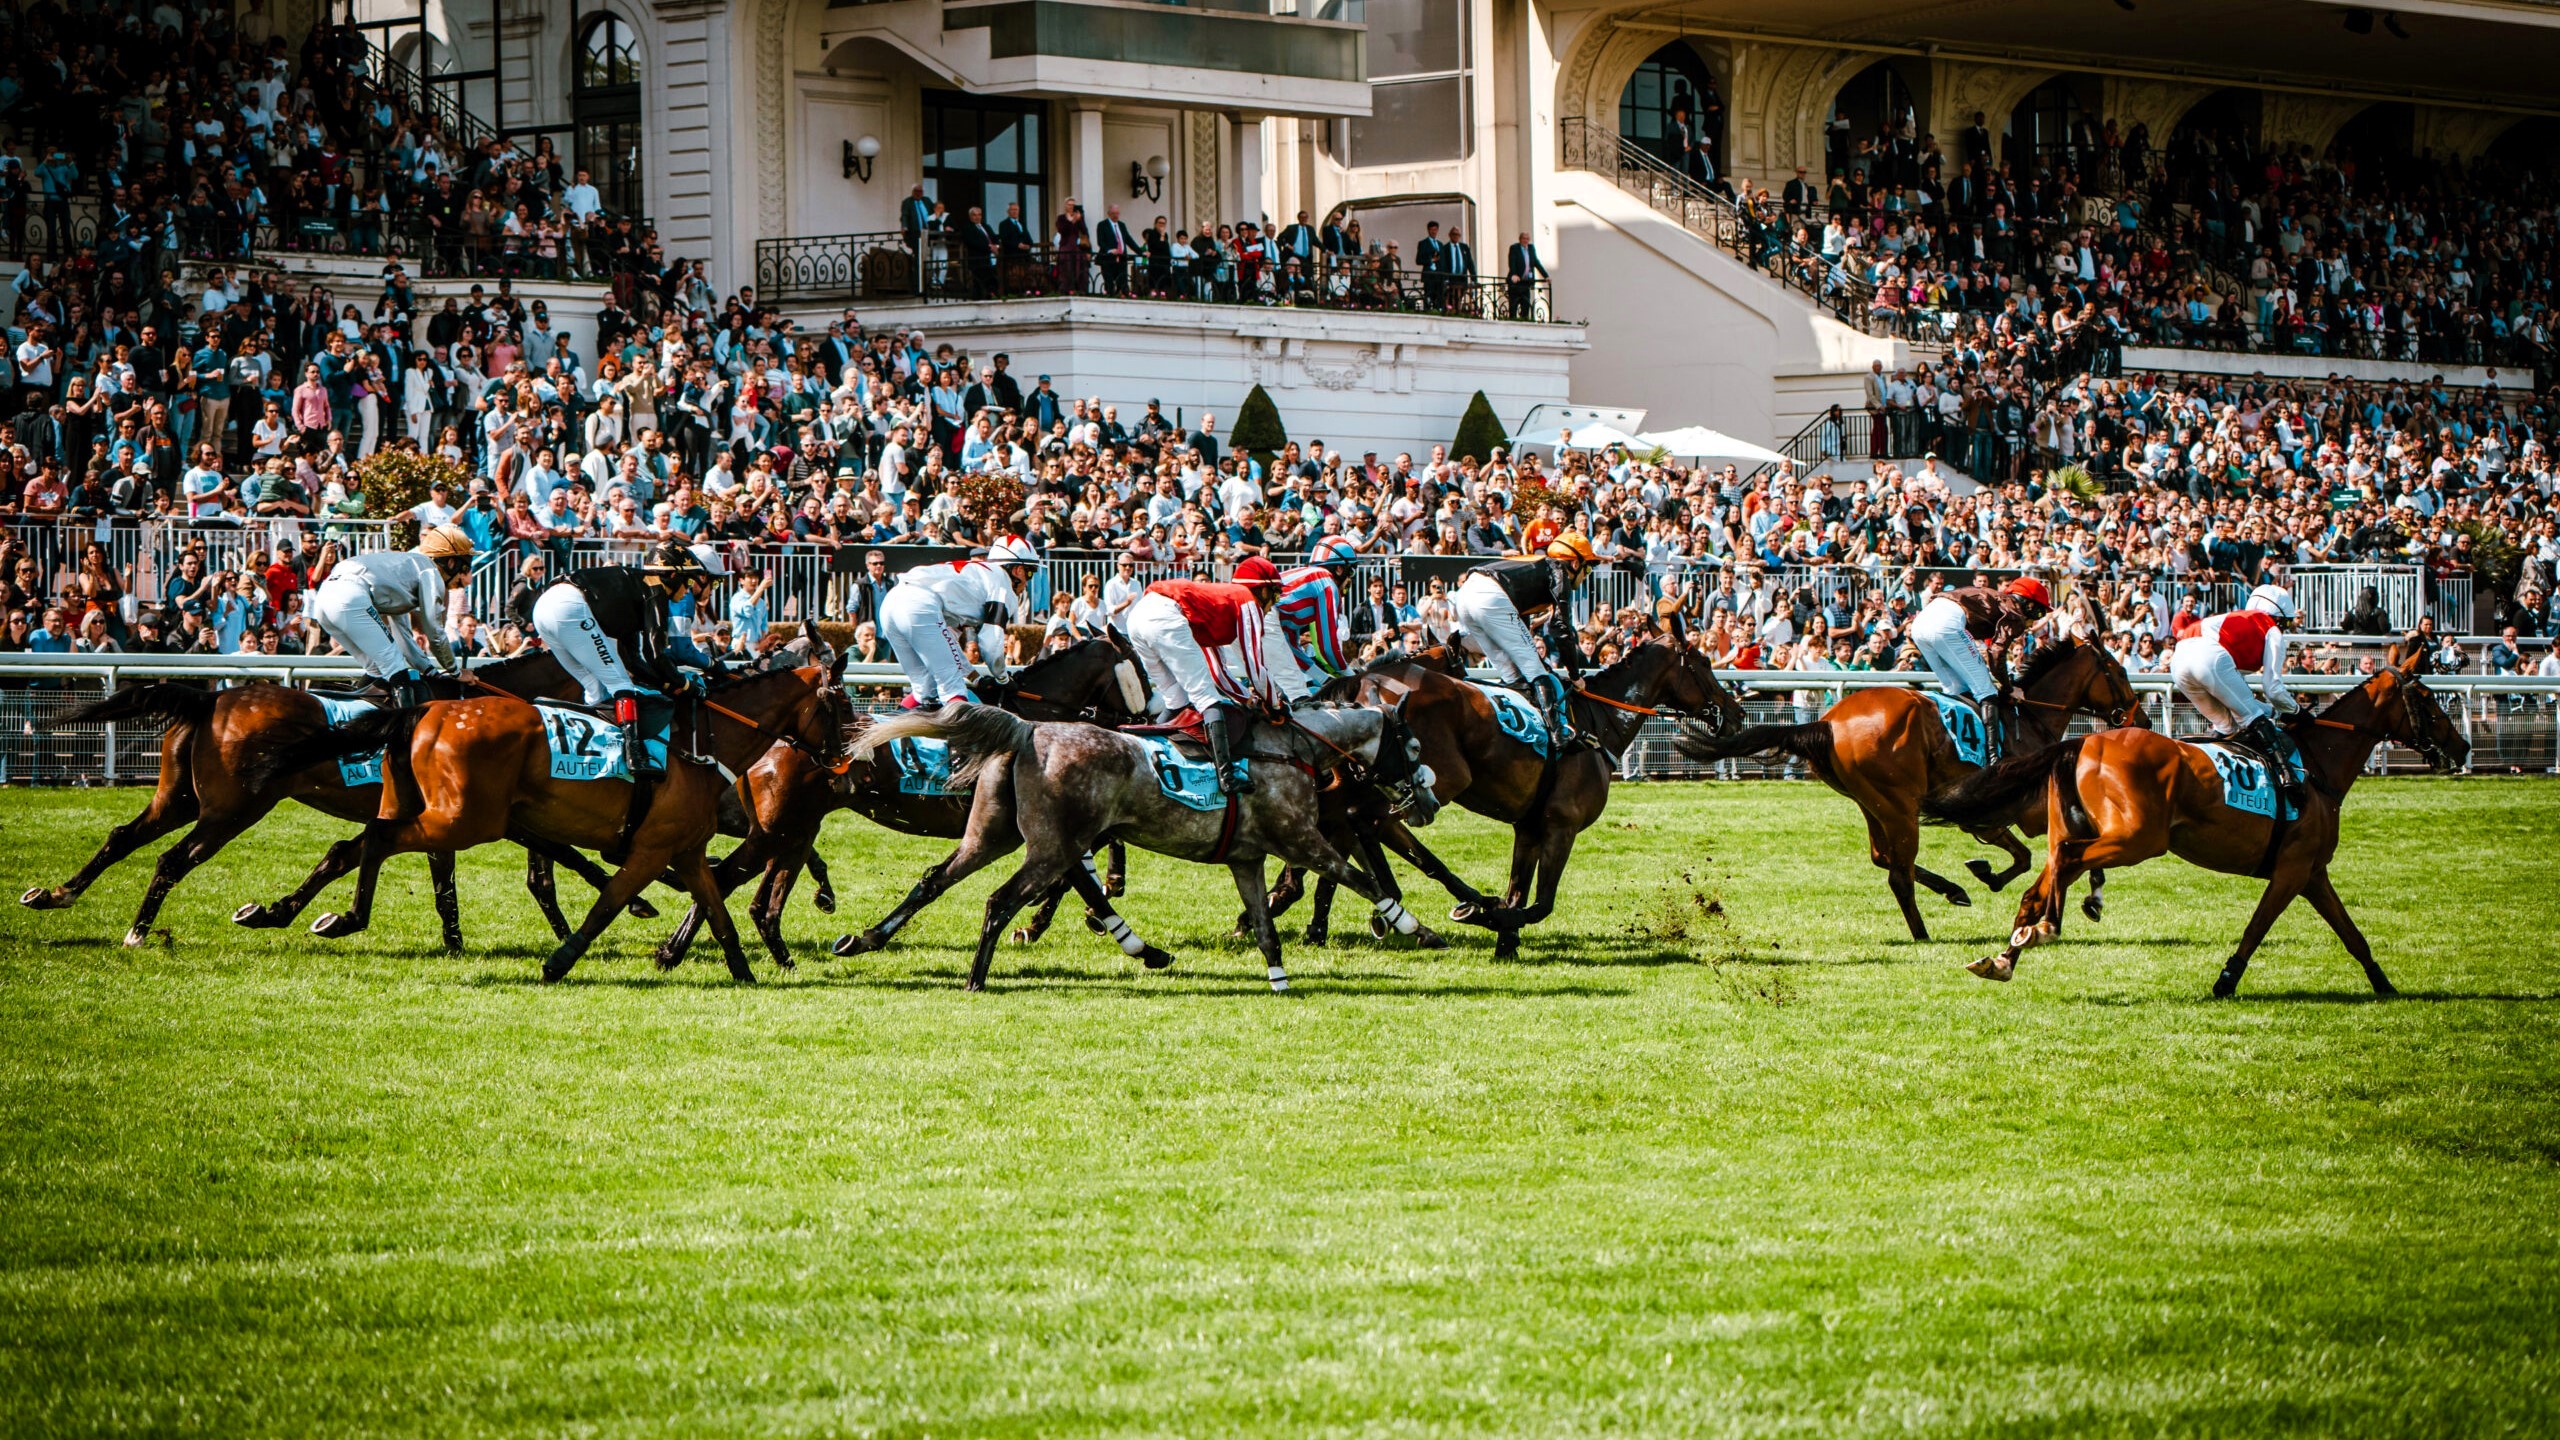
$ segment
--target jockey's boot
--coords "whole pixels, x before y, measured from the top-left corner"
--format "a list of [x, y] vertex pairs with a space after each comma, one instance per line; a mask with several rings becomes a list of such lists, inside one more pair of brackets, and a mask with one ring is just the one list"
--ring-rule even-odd
[[1561, 677], [1548, 672], [1532, 681], [1531, 694], [1554, 741], [1553, 750], [1558, 755], [1596, 748], [1596, 743], [1581, 734], [1571, 723], [1565, 685]]
[[1232, 794], [1240, 795], [1253, 793], [1254, 785], [1248, 759], [1239, 757], [1238, 750], [1250, 746], [1250, 718], [1236, 706], [1220, 705], [1212, 708], [1204, 718], [1203, 728], [1222, 787]]
[[614, 719], [621, 730], [627, 766], [635, 777], [659, 773], [661, 768], [652, 764], [645, 743], [639, 698], [636, 694], [627, 692], [615, 696], [613, 702]]
[[1983, 727], [1986, 764], [1997, 763], [2006, 753], [2009, 731], [2009, 709], [2000, 696], [1975, 697], [1971, 702]]
[[408, 708], [423, 705], [433, 698], [427, 677], [415, 668], [411, 668], [385, 684], [392, 698], [392, 708]]
[[2271, 717], [2262, 715], [2241, 730], [2238, 738], [2265, 758], [2272, 781], [2280, 799], [2299, 814], [2303, 801], [2302, 788], [2296, 778], [2293, 762], [2293, 747]]

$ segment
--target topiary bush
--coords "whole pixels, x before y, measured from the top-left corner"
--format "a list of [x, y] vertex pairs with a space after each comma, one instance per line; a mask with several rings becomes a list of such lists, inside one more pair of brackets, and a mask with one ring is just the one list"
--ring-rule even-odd
[[[403, 449], [382, 449], [358, 462], [354, 469], [366, 499], [366, 508], [373, 517], [387, 517], [401, 514], [428, 500], [431, 486], [440, 481], [449, 486], [449, 495], [457, 505], [467, 495], [472, 472], [457, 463], [432, 454]], [[416, 543], [417, 527], [414, 520], [403, 525], [392, 538], [403, 547]]]
[[1251, 455], [1267, 474], [1273, 458], [1288, 441], [1287, 431], [1275, 404], [1262, 385], [1256, 384], [1240, 406], [1227, 440], [1228, 449], [1242, 455]]
[[1471, 459], [1481, 463], [1489, 459], [1492, 449], [1508, 446], [1507, 436], [1485, 393], [1477, 390], [1462, 417], [1451, 445], [1452, 458]]

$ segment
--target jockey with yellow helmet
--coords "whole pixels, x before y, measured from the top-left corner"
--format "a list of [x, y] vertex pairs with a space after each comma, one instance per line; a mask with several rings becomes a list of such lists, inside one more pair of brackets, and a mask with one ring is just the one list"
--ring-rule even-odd
[[533, 602], [528, 619], [538, 637], [583, 688], [585, 704], [601, 707], [609, 702], [625, 736], [625, 754], [636, 775], [646, 765], [638, 701], [642, 694], [664, 696], [688, 687], [679, 665], [716, 673], [722, 666], [695, 646], [689, 635], [671, 625], [671, 601], [689, 595], [698, 607], [707, 602], [727, 564], [715, 547], [667, 539], [652, 547], [642, 564], [583, 567], [554, 582]]
[[1565, 679], [1555, 673], [1538, 651], [1526, 618], [1545, 611], [1548, 643], [1553, 660], [1568, 673], [1578, 674], [1583, 665], [1568, 602], [1599, 558], [1587, 536], [1575, 530], [1554, 536], [1541, 555], [1505, 558], [1471, 570], [1452, 596], [1452, 607], [1468, 648], [1481, 656], [1510, 683], [1524, 687], [1539, 706], [1560, 751], [1592, 746], [1570, 723]]
[[2042, 579], [2019, 575], [1999, 587], [1969, 586], [1944, 590], [1926, 604], [1911, 623], [1908, 636], [1944, 692], [1966, 700], [1980, 714], [1996, 751], [2002, 727], [1991, 703], [2004, 693], [1987, 659], [2004, 658], [2010, 646], [2034, 629], [2052, 610], [2052, 595]]
[[413, 550], [359, 552], [336, 561], [316, 588], [311, 601], [311, 617], [350, 654], [362, 658], [367, 676], [388, 691], [394, 706], [423, 702], [426, 671], [451, 672], [457, 661], [444, 632], [449, 591], [467, 579], [475, 548], [471, 535], [457, 526], [426, 528]]

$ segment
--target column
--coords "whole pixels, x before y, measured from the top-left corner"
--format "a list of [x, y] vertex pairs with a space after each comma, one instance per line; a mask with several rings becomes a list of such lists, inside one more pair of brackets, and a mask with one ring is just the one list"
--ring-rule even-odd
[[1239, 117], [1232, 124], [1233, 144], [1230, 173], [1236, 178], [1232, 196], [1226, 198], [1228, 213], [1220, 217], [1221, 221], [1234, 222], [1250, 220], [1259, 224], [1267, 211], [1263, 193], [1264, 161], [1263, 120]]
[[1103, 113], [1096, 109], [1074, 109], [1069, 112], [1068, 142], [1070, 195], [1083, 204], [1089, 223], [1098, 224], [1110, 199], [1103, 170]]

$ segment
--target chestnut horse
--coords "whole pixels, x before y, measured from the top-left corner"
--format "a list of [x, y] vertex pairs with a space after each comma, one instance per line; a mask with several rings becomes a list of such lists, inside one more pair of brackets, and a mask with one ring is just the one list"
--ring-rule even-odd
[[[1508, 884], [1500, 904], [1466, 884], [1418, 840], [1403, 819], [1383, 813], [1360, 814], [1338, 837], [1367, 859], [1378, 893], [1401, 899], [1380, 847], [1401, 855], [1459, 900], [1449, 918], [1496, 931], [1496, 959], [1518, 954], [1521, 929], [1547, 919], [1578, 835], [1602, 814], [1617, 761], [1648, 717], [1704, 719], [1720, 731], [1740, 727], [1744, 711], [1690, 641], [1682, 618], [1668, 615], [1669, 637], [1645, 640], [1577, 689], [1575, 724], [1601, 747], [1549, 758], [1503, 731], [1492, 701], [1473, 684], [1421, 660], [1375, 664], [1346, 687], [1355, 703], [1400, 712], [1418, 741], [1440, 806], [1454, 804], [1513, 827], [1514, 840]], [[1322, 934], [1321, 913], [1310, 933]]]
[[[616, 910], [662, 873], [669, 873], [706, 910], [734, 978], [754, 981], [703, 850], [717, 826], [718, 801], [728, 782], [710, 765], [672, 754], [666, 772], [645, 790], [645, 813], [630, 815], [643, 791], [627, 780], [555, 780], [543, 721], [535, 705], [493, 696], [376, 713], [330, 733], [314, 751], [353, 753], [377, 744], [388, 746], [381, 814], [365, 829], [355, 909], [316, 920], [312, 932], [335, 939], [365, 929], [380, 862], [411, 850], [449, 853], [482, 845], [519, 830], [545, 840], [623, 856], [583, 923], [559, 945], [543, 969], [546, 982], [561, 979], [606, 927]], [[801, 747], [828, 766], [842, 749], [843, 711], [834, 670], [813, 666], [728, 680], [699, 700], [699, 730], [707, 732], [710, 761], [733, 776], [780, 741]]]
[[[1694, 759], [1715, 761], [1780, 751], [1797, 757], [1826, 785], [1856, 802], [1866, 819], [1871, 863], [1883, 869], [1914, 941], [1929, 938], [1915, 896], [1914, 879], [1957, 906], [1972, 903], [1962, 886], [1918, 866], [1921, 801], [1977, 769], [1959, 758], [1934, 703], [1921, 691], [1895, 686], [1854, 690], [1810, 723], [1754, 725], [1721, 739], [1685, 728], [1674, 748]], [[2120, 662], [2100, 644], [2066, 638], [2038, 647], [2016, 682], [2021, 698], [2011, 728], [2011, 749], [2021, 755], [2058, 741], [2076, 715], [2086, 713], [2113, 727], [2135, 722], [2141, 705]], [[2035, 835], [2044, 828], [2041, 791], [2022, 796], [2017, 807], [1965, 828], [1977, 841], [2006, 851], [2010, 867], [1997, 873], [1979, 857], [1967, 863], [1971, 872], [1995, 893], [2032, 867], [2032, 857], [2010, 827]], [[2102, 912], [2097, 880], [2084, 906], [2093, 922]]]
[[[258, 680], [218, 691], [178, 682], [133, 683], [65, 718], [67, 723], [156, 720], [164, 723], [157, 788], [140, 814], [113, 829], [97, 853], [61, 886], [25, 891], [20, 903], [32, 909], [69, 908], [107, 870], [135, 850], [185, 825], [194, 827], [161, 855], [124, 945], [140, 946], [173, 886], [288, 799], [344, 820], [369, 821], [381, 805], [379, 784], [348, 785], [335, 762], [278, 769], [273, 758], [328, 731], [329, 719], [318, 697], [302, 689]], [[545, 652], [503, 660], [471, 671], [471, 686], [530, 697], [572, 697], [578, 684]], [[533, 842], [527, 884], [559, 935], [569, 933], [551, 887], [549, 863], [556, 861], [600, 887], [606, 872], [572, 852]], [[429, 856], [446, 948], [462, 947], [458, 900], [448, 857]], [[330, 851], [352, 854], [352, 839]]]
[[2212, 987], [2216, 998], [2231, 997], [2268, 930], [2296, 896], [2305, 894], [2360, 965], [2377, 996], [2396, 993], [2336, 893], [2328, 868], [2337, 848], [2342, 803], [2377, 743], [2390, 740], [2409, 745], [2439, 770], [2461, 767], [2470, 749], [2458, 726], [2418, 677], [2425, 662], [2423, 644], [2413, 639], [2393, 648], [2387, 666], [2316, 714], [2302, 711], [2284, 723], [2304, 762], [2307, 781], [2301, 815], [2285, 824], [2227, 806], [2221, 776], [2203, 751], [2152, 731], [2128, 728], [2096, 734], [2003, 762], [1924, 802], [1923, 813], [1934, 822], [1970, 825], [2015, 805], [2023, 791], [2042, 788], [2050, 815], [2047, 866], [2023, 896], [2008, 947], [1967, 967], [1984, 978], [2007, 981], [2022, 951], [2059, 935], [2067, 887], [2085, 870], [2128, 867], [2167, 852], [2221, 873], [2266, 877], [2268, 883], [2235, 950]]

